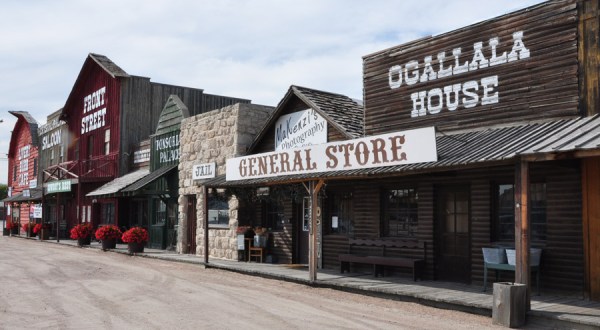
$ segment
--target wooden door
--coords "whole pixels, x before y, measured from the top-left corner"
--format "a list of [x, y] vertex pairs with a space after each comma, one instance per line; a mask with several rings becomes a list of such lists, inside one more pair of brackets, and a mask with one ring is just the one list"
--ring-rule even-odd
[[149, 238], [148, 247], [158, 249], [166, 249], [166, 235], [167, 209], [167, 205], [162, 199], [158, 199], [153, 199], [153, 211], [151, 217], [151, 223], [149, 233]]
[[296, 232], [296, 261], [294, 262], [301, 264], [308, 264], [309, 246], [309, 233], [310, 211], [310, 200], [307, 196], [303, 200], [302, 204], [298, 205], [296, 215], [296, 224], [295, 228]]
[[196, 207], [197, 200], [195, 195], [187, 196], [187, 206], [186, 210], [187, 220], [187, 253], [196, 255], [196, 249], [197, 245], [196, 240], [197, 220]]
[[583, 238], [586, 270], [585, 271], [585, 286], [586, 296], [593, 300], [600, 301], [600, 157], [596, 157], [583, 160], [582, 182], [583, 196]]
[[470, 196], [468, 186], [454, 186], [450, 187], [441, 187], [437, 189], [436, 208], [436, 229], [437, 233], [436, 264], [436, 275], [439, 280], [470, 283]]

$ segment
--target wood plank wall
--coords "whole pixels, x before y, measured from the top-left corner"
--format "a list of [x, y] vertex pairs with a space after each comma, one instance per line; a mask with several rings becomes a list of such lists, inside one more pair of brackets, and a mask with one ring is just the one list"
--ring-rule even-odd
[[[548, 2], [433, 37], [424, 38], [366, 56], [363, 60], [363, 74], [365, 109], [365, 128], [367, 136], [418, 127], [434, 126], [442, 130], [462, 129], [484, 125], [514, 122], [518, 120], [534, 120], [579, 115], [577, 24], [577, 4], [575, 0]], [[437, 54], [446, 51], [445, 66], [454, 65], [452, 50], [458, 47], [462, 48], [461, 63], [472, 60], [474, 43], [483, 42], [483, 54], [489, 59], [491, 55], [489, 40], [498, 36], [500, 43], [497, 47], [497, 54], [509, 53], [513, 45], [513, 32], [524, 31], [523, 43], [530, 51], [530, 57], [469, 72], [410, 85], [404, 83], [399, 88], [391, 89], [389, 81], [390, 67], [401, 65], [404, 69], [407, 62], [419, 61], [419, 72], [423, 71], [425, 56], [433, 56], [433, 69], [438, 70]], [[478, 88], [479, 100], [476, 106], [467, 109], [461, 102], [456, 110], [450, 111], [445, 104], [438, 114], [428, 113], [424, 116], [410, 117], [414, 106], [410, 94], [472, 81], [479, 83], [483, 77], [498, 76], [498, 84], [493, 91], [498, 93], [498, 102], [485, 105], [481, 105], [482, 85]], [[438, 104], [439, 97], [433, 97], [432, 104]]]
[[[479, 283], [483, 282], [483, 259], [481, 247], [491, 246], [491, 215], [492, 188], [495, 182], [508, 183], [514, 181], [512, 165], [486, 169], [481, 169], [459, 172], [450, 172], [401, 178], [389, 178], [384, 180], [358, 181], [352, 183], [354, 187], [355, 238], [379, 237], [380, 225], [380, 192], [383, 187], [394, 187], [417, 186], [419, 197], [419, 225], [416, 239], [427, 241], [427, 277], [434, 279], [434, 250], [437, 243], [434, 239], [435, 221], [434, 217], [435, 201], [434, 192], [437, 185], [462, 184], [469, 185], [471, 190], [471, 256], [472, 266], [470, 283]], [[547, 182], [547, 242], [534, 242], [533, 246], [543, 247], [543, 269], [541, 277], [542, 287], [546, 290], [555, 290], [581, 292], [583, 284], [583, 256], [581, 212], [581, 191], [579, 161], [566, 161], [562, 162], [532, 164], [532, 182]], [[347, 252], [347, 237], [339, 235], [325, 235], [323, 245], [324, 267], [338, 270], [337, 254]], [[409, 255], [416, 251], [400, 251], [401, 255]], [[327, 189], [333, 189], [334, 183], [329, 181]], [[509, 280], [515, 279], [508, 274], [502, 278]]]

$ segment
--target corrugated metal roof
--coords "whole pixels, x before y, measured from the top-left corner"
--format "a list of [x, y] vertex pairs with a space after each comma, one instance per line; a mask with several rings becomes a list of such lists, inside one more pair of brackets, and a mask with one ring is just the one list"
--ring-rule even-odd
[[182, 119], [189, 117], [189, 111], [187, 107], [181, 100], [177, 95], [170, 95], [170, 96], [161, 112], [155, 134], [158, 135], [180, 130], [181, 124]]
[[198, 183], [210, 186], [239, 186], [282, 183], [321, 178], [329, 179], [355, 177], [383, 177], [393, 175], [400, 175], [452, 169], [467, 166], [483, 166], [489, 164], [509, 163], [519, 156], [531, 156], [587, 150], [600, 150], [600, 115], [595, 116], [525, 124], [507, 127], [493, 127], [451, 134], [437, 132], [436, 141], [439, 161], [423, 163], [331, 172], [283, 176], [235, 181], [225, 181], [225, 175]]
[[169, 172], [177, 168], [178, 164], [164, 166], [148, 174], [140, 180], [121, 190], [123, 192], [133, 192], [140, 189]]
[[7, 198], [6, 198], [1, 201], [7, 203], [10, 202], [15, 202], [36, 201], [40, 201], [42, 198], [42, 192], [41, 188], [32, 188], [34, 189], [30, 189], [30, 195], [29, 197], [23, 196], [22, 192]]
[[149, 170], [147, 169], [140, 169], [117, 178], [107, 183], [95, 190], [87, 194], [86, 196], [91, 197], [97, 197], [110, 195], [115, 194], [124, 188], [138, 181], [143, 178], [149, 174]]

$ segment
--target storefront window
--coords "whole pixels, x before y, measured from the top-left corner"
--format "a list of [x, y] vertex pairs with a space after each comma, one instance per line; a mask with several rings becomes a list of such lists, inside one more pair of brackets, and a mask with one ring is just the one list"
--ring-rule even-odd
[[209, 225], [216, 226], [227, 226], [229, 223], [229, 208], [228, 199], [224, 193], [220, 191], [213, 191], [209, 193], [208, 200], [208, 221]]
[[341, 193], [328, 191], [326, 201], [327, 208], [324, 221], [325, 220], [327, 227], [327, 233], [334, 234], [351, 235], [353, 232], [353, 204], [352, 193]]
[[412, 188], [394, 189], [385, 190], [382, 195], [382, 212], [383, 216], [382, 223], [382, 236], [387, 237], [412, 237], [416, 235], [418, 223], [418, 195], [416, 189]]
[[166, 204], [160, 199], [155, 199], [154, 206], [155, 204], [155, 210], [154, 210], [156, 215], [153, 219], [152, 224], [155, 225], [164, 225], [166, 221], [167, 212], [166, 211]]
[[[493, 241], [514, 241], [515, 220], [514, 219], [514, 184], [498, 184], [495, 189], [496, 193], [495, 206]], [[531, 183], [529, 189], [529, 202], [531, 233], [531, 239], [534, 241], [542, 241], [546, 240], [546, 183]]]
[[284, 218], [284, 210], [283, 203], [277, 200], [267, 199], [263, 205], [263, 217], [262, 226], [267, 228], [271, 230], [283, 230]]
[[101, 223], [104, 224], [114, 224], [115, 219], [114, 215], [115, 211], [115, 207], [114, 203], [103, 203], [105, 204], [101, 204]]

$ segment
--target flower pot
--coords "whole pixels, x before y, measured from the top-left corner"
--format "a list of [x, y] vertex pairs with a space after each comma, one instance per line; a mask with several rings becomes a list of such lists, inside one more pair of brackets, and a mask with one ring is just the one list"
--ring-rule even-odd
[[139, 242], [141, 243], [135, 242], [129, 242], [128, 245], [128, 249], [129, 253], [140, 253], [144, 252], [144, 248], [145, 242]]
[[50, 229], [43, 229], [39, 232], [38, 239], [41, 240], [48, 240], [50, 235]]
[[105, 239], [101, 241], [102, 246], [102, 250], [105, 250], [112, 249], [116, 248], [116, 239]]
[[90, 245], [91, 243], [91, 237], [89, 236], [84, 238], [79, 238], [78, 241], [78, 246]]

